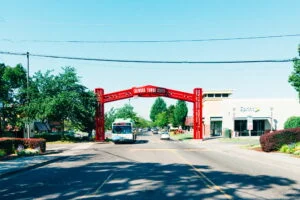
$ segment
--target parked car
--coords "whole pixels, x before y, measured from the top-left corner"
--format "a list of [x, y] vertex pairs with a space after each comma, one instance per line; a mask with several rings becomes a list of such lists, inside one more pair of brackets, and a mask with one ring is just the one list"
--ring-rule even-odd
[[158, 134], [158, 129], [154, 128], [152, 131], [153, 134]]
[[170, 136], [168, 132], [162, 132], [160, 138], [162, 140], [169, 140], [170, 138]]

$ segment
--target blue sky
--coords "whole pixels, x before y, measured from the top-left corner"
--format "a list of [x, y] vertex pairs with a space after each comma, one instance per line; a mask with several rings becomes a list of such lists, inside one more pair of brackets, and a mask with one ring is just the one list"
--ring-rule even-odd
[[[108, 1], [12, 1], [1, 1], [0, 26], [0, 51], [6, 51], [69, 56], [120, 59], [153, 60], [184, 60], [197, 61], [271, 59], [283, 59], [297, 57], [297, 46], [300, 42], [300, 37], [268, 39], [205, 42], [167, 43], [130, 43], [86, 44], [54, 43], [20, 42], [23, 40], [154, 40], [223, 38], [272, 35], [295, 34], [300, 33], [299, 23], [300, 15], [299, 9], [300, 1], [296, 0], [277, 1], [273, 0], [258, 1], [253, 0], [249, 1], [198, 1], [153, 0], [145, 1], [138, 0]], [[44, 71], [51, 69], [56, 73], [60, 72], [61, 66], [72, 66], [76, 68], [83, 84], [92, 90], [97, 87], [103, 87], [107, 93], [130, 88], [134, 86], [153, 85], [190, 92], [196, 87], [201, 87], [205, 90], [234, 89], [234, 98], [296, 98], [296, 92], [287, 81], [288, 77], [292, 70], [292, 63], [229, 64], [211, 65], [140, 64], [58, 60], [31, 57], [30, 62], [30, 75], [39, 70]], [[149, 111], [154, 99], [139, 98], [137, 99], [125, 100], [107, 104], [106, 109], [113, 107], [119, 107], [126, 103], [131, 103], [139, 114], [148, 118]], [[0, 55], [0, 62], [13, 66], [20, 62], [26, 67], [25, 57]], [[168, 104], [176, 104], [175, 100], [165, 99]], [[9, 38], [12, 42], [4, 41]]]

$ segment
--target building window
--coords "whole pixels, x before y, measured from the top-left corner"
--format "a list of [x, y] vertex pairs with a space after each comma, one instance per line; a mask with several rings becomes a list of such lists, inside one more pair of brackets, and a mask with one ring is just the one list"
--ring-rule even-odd
[[[236, 132], [238, 136], [249, 136], [249, 130], [247, 130], [247, 120], [235, 120], [234, 125], [234, 131]], [[265, 130], [265, 124], [267, 120], [253, 120], [253, 130], [251, 130], [251, 136], [259, 136], [263, 134]]]
[[215, 97], [221, 97], [221, 94], [215, 94]]
[[222, 94], [222, 97], [229, 97], [229, 94]]
[[214, 94], [208, 94], [208, 97], [214, 97]]
[[213, 136], [221, 136], [222, 134], [222, 117], [211, 117], [210, 120], [210, 135]]
[[236, 134], [239, 136], [249, 136], [249, 134], [247, 128], [247, 120], [235, 120], [234, 123], [234, 131], [238, 133]]
[[263, 134], [265, 130], [265, 124], [266, 120], [253, 120], [253, 131], [251, 131], [251, 135], [254, 136], [259, 136]]

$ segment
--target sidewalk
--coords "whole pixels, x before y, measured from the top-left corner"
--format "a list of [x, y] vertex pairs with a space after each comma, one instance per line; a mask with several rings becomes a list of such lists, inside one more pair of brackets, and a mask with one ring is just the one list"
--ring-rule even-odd
[[225, 140], [221, 138], [213, 139], [201, 141], [202, 142], [193, 141], [187, 142], [196, 147], [203, 147], [216, 152], [224, 154], [224, 156], [239, 157], [247, 160], [251, 160], [253, 162], [260, 163], [266, 165], [276, 165], [280, 166], [285, 167], [289, 166], [291, 171], [292, 170], [298, 173], [300, 172], [300, 158], [289, 154], [277, 152], [269, 152], [269, 153], [246, 148], [247, 145], [255, 143], [258, 138], [242, 138], [241, 141], [235, 142], [237, 141], [230, 142], [230, 140]]
[[41, 155], [25, 157], [21, 157], [9, 160], [1, 161], [0, 162], [0, 178], [3, 178], [13, 174], [42, 166], [47, 165], [47, 164], [61, 160], [73, 155], [79, 151], [82, 150], [87, 149], [95, 143], [88, 142], [90, 143], [81, 143], [59, 144], [47, 144], [47, 149], [45, 153], [45, 155]]

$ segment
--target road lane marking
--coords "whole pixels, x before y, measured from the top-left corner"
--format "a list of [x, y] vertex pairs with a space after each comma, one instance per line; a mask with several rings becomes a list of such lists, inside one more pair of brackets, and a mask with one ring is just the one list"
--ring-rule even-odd
[[207, 187], [211, 189], [217, 190], [218, 191], [223, 194], [226, 198], [227, 199], [233, 199], [233, 197], [232, 196], [227, 194], [222, 188], [217, 185], [201, 172], [201, 170], [197, 168], [190, 162], [184, 158], [180, 155], [179, 155], [177, 151], [170, 151], [173, 153], [180, 159], [192, 168], [196, 173], [200, 179], [205, 185]]
[[138, 161], [136, 161], [132, 159], [117, 155], [106, 151], [101, 151], [103, 152], [110, 155], [123, 159], [127, 161], [128, 161], [136, 163]]
[[111, 173], [105, 180], [95, 191], [92, 195], [94, 195], [98, 194], [101, 189], [108, 181], [113, 175], [113, 173]]
[[183, 149], [177, 148], [179, 149], [173, 148], [167, 148], [153, 149], [149, 148], [145, 149], [138, 148], [140, 149], [130, 149], [130, 151], [190, 151], [188, 152], [195, 151], [211, 151], [207, 149], [196, 149], [198, 148], [193, 149], [189, 148], [190, 149]]

